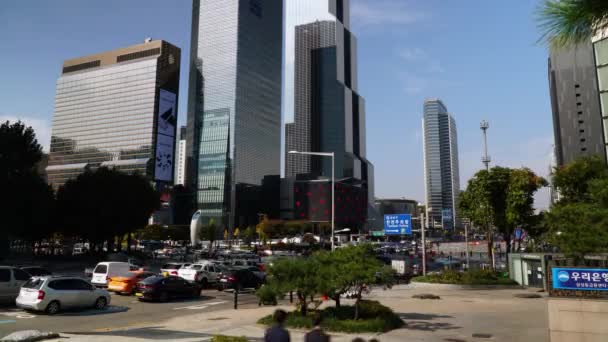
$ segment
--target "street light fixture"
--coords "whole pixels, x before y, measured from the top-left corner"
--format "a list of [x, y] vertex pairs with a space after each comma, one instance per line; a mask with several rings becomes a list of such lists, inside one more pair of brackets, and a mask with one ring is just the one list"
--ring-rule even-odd
[[[421, 236], [422, 252], [422, 268], [423, 276], [426, 276], [426, 248], [425, 229], [425, 223], [424, 221], [425, 215], [424, 211], [420, 209]], [[418, 208], [422, 209], [423, 207], [422, 203], [418, 203]]]
[[331, 187], [332, 191], [331, 200], [331, 228], [332, 232], [331, 237], [331, 249], [333, 252], [335, 248], [334, 237], [334, 204], [335, 186], [334, 165], [334, 161], [335, 157], [334, 152], [303, 152], [292, 150], [287, 153], [291, 154], [310, 155], [326, 157], [331, 157], [332, 163], [332, 168]]

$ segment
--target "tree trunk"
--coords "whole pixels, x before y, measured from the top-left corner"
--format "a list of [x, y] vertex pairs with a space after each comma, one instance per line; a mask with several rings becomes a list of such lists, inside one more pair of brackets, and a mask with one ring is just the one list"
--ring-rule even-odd
[[359, 307], [361, 296], [361, 292], [359, 291], [357, 295], [357, 298], [355, 304], [355, 315], [354, 320], [358, 320], [359, 318], [359, 313], [360, 309]]
[[488, 255], [489, 263], [491, 269], [494, 270], [494, 266], [492, 262], [493, 246], [493, 239], [490, 232], [489, 234], [488, 232], [487, 237], [488, 241], [487, 242]]
[[122, 248], [123, 236], [118, 236], [116, 237], [117, 245], [117, 252], [121, 252], [122, 250]]
[[132, 240], [131, 233], [128, 233], [127, 238], [127, 252], [130, 253], [131, 251], [131, 244]]
[[341, 305], [340, 300], [340, 294], [338, 294], [332, 298], [335, 302], [335, 306], [336, 308], [340, 308]]
[[506, 242], [506, 254], [508, 255], [511, 251], [512, 246], [511, 243], [511, 234], [504, 233], [503, 238]]
[[307, 303], [306, 296], [299, 293], [297, 294], [300, 302], [300, 306], [301, 314], [304, 318], [305, 317], [307, 316]]

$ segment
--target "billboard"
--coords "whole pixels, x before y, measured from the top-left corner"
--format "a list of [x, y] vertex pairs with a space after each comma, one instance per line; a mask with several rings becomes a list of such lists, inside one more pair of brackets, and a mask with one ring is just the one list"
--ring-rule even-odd
[[177, 123], [176, 102], [176, 94], [170, 92], [162, 89], [160, 89], [159, 97], [158, 114], [158, 126], [157, 133], [173, 137], [175, 134], [175, 128]]
[[176, 94], [170, 92], [160, 88], [159, 94], [159, 98], [157, 124], [157, 133], [155, 163], [155, 180], [169, 182], [173, 179], [174, 161], [174, 157], [175, 131], [177, 122], [176, 103]]
[[384, 215], [384, 231], [385, 235], [402, 235], [411, 234], [411, 214], [394, 214], [392, 215]]
[[573, 268], [552, 268], [552, 288], [555, 290], [583, 290], [608, 291], [608, 269]]

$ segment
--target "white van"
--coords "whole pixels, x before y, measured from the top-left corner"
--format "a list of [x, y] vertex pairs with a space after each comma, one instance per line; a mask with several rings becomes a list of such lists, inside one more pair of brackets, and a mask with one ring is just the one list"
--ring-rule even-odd
[[128, 273], [131, 269], [129, 262], [101, 262], [96, 265], [93, 271], [91, 283], [96, 286], [101, 287], [107, 287], [110, 277], [123, 276]]

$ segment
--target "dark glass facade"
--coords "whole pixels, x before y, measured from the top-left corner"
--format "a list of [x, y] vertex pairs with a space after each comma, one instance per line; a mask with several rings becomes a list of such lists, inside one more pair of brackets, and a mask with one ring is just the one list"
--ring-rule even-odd
[[257, 213], [269, 211], [258, 201], [256, 208], [250, 207], [253, 188], [262, 187], [265, 176], [280, 175], [281, 86], [283, 1], [235, 0], [193, 0], [193, 7], [187, 143], [187, 182], [195, 191], [195, 201], [204, 221], [212, 219], [225, 228], [243, 227], [257, 217]]
[[63, 71], [57, 82], [48, 171], [48, 180], [55, 188], [89, 168], [93, 169], [102, 166], [118, 169], [127, 172], [137, 172], [163, 184], [172, 184], [174, 159], [173, 150], [177, 117], [177, 104], [179, 88], [180, 49], [164, 41], [150, 41], [142, 44], [85, 57], [68, 60], [64, 63]]

